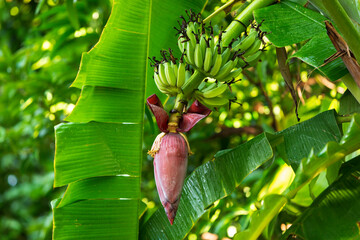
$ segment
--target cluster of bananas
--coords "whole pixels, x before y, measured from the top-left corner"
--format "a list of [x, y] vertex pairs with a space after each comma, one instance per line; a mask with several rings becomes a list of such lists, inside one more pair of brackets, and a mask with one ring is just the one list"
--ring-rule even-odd
[[243, 36], [232, 40], [227, 46], [223, 46], [222, 41], [222, 36], [224, 32], [221, 30], [215, 42], [215, 39], [213, 29], [211, 24], [207, 25], [202, 21], [200, 14], [196, 14], [190, 11], [188, 12], [189, 21], [186, 21], [184, 17], [182, 17], [182, 24], [179, 21], [180, 29], [176, 29], [179, 35], [178, 41], [178, 45], [181, 52], [185, 53], [185, 59], [188, 64], [192, 65], [193, 68], [201, 71], [208, 77], [214, 78], [219, 81], [227, 82], [237, 78], [241, 73], [243, 68], [250, 66], [257, 62], [260, 59], [262, 52], [261, 46], [264, 45], [262, 40], [263, 34], [257, 26], [253, 25], [249, 33], [244, 32]]
[[190, 71], [186, 70], [186, 63], [183, 62], [184, 55], [182, 55], [177, 65], [176, 58], [173, 56], [171, 48], [168, 53], [165, 51], [161, 51], [162, 59], [161, 61], [157, 60], [155, 57], [149, 60], [152, 62], [152, 67], [154, 67], [154, 80], [156, 85], [161, 92], [170, 96], [175, 96], [181, 92], [181, 88], [186, 81], [191, 75]]
[[236, 97], [231, 91], [230, 85], [239, 80], [242, 70], [247, 67], [254, 65], [261, 58], [265, 44], [262, 40], [264, 33], [260, 31], [258, 26], [252, 24], [249, 32], [245, 32], [225, 46], [222, 40], [224, 31], [220, 30], [219, 36], [214, 36], [214, 31], [211, 24], [205, 24], [201, 18], [201, 14], [195, 14], [191, 10], [186, 12], [189, 19], [188, 21], [181, 16], [182, 21], [179, 29], [175, 28], [178, 32], [178, 45], [182, 55], [178, 64], [170, 48], [169, 53], [161, 50], [162, 60], [150, 59], [155, 67], [154, 79], [157, 86], [160, 91], [170, 96], [175, 96], [182, 92], [181, 87], [190, 79], [193, 72], [198, 71], [205, 75], [205, 80], [194, 91], [194, 97], [206, 106], [216, 108], [236, 101]]
[[235, 101], [236, 99], [235, 95], [231, 92], [229, 85], [226, 83], [217, 82], [217, 81], [210, 83], [204, 81], [200, 84], [198, 88], [194, 93], [195, 98], [199, 101], [206, 106], [210, 107], [214, 107], [214, 108], [223, 106], [230, 103], [230, 101]]

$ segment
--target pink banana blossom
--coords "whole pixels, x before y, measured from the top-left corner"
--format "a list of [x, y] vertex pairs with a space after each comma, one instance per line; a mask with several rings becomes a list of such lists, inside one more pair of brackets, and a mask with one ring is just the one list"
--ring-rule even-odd
[[171, 116], [170, 119], [167, 113], [164, 109], [158, 97], [154, 94], [147, 99], [147, 104], [155, 117], [159, 128], [161, 132], [156, 138], [151, 149], [148, 153], [154, 158], [154, 172], [157, 189], [160, 199], [171, 225], [173, 224], [180, 201], [181, 193], [184, 181], [186, 175], [188, 156], [191, 153], [189, 144], [187, 139], [183, 132], [188, 132], [196, 123], [210, 114], [211, 110], [204, 106], [196, 100], [185, 113], [179, 114], [177, 113], [175, 118]]

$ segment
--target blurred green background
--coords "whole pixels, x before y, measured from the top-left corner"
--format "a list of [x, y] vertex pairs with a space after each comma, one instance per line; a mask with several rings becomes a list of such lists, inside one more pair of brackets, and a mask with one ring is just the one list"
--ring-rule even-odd
[[[80, 92], [77, 88], [69, 88], [77, 73], [82, 52], [88, 51], [97, 41], [111, 11], [111, 0], [61, 1], [45, 0], [2, 0], [0, 4], [0, 192], [0, 238], [5, 240], [10, 239], [51, 239], [52, 217], [50, 202], [64, 193], [64, 188], [53, 189], [54, 126], [61, 122], [72, 110]], [[263, 59], [256, 68], [252, 68], [245, 72], [243, 78], [232, 89], [237, 92], [239, 104], [232, 104], [230, 110], [222, 108], [212, 114], [196, 126], [188, 136], [194, 154], [189, 159], [188, 173], [207, 161], [219, 150], [235, 147], [264, 131], [272, 132], [281, 130], [296, 123], [294, 103], [277, 67], [275, 49], [270, 46]], [[278, 156], [275, 156], [271, 167], [263, 166], [248, 177], [232, 195], [217, 202], [210, 212], [201, 218], [187, 238], [191, 240], [216, 237], [207, 232], [215, 233], [219, 238], [232, 237], [234, 232], [240, 228], [238, 216], [247, 214], [243, 205], [249, 198], [263, 194], [267, 191], [272, 191], [291, 178], [291, 171]], [[299, 117], [303, 121], [325, 110], [338, 107], [338, 100], [347, 88], [340, 82], [331, 82], [315, 72], [297, 59], [291, 59], [290, 66], [296, 85], [295, 90], [299, 97]], [[158, 132], [157, 126], [145, 116], [142, 192], [143, 201], [149, 206], [148, 216], [161, 206], [156, 190], [153, 175], [152, 158], [146, 154]], [[205, 17], [227, 1], [209, 1], [203, 13]], [[222, 16], [214, 20], [217, 24], [225, 26], [230, 22], [236, 11], [226, 17]], [[290, 53], [298, 47], [286, 48]], [[285, 174], [286, 178], [277, 178], [278, 174]], [[268, 179], [269, 184], [258, 184]], [[169, 34], [175, 34], [175, 30], [170, 30]], [[168, 107], [172, 107], [170, 98]]]

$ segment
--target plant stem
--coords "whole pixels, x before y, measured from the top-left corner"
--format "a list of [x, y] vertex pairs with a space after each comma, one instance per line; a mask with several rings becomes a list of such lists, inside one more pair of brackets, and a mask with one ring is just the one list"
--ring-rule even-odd
[[[205, 18], [203, 22], [205, 23], [209, 22], [212, 18], [223, 12], [225, 12], [224, 13], [226, 17], [227, 13], [231, 11], [234, 5], [235, 5], [240, 2], [240, 4], [243, 4], [243, 2], [239, 0], [230, 0], [220, 7], [206, 18]], [[227, 9], [231, 8], [230, 9], [230, 10]]]
[[342, 6], [339, 2], [338, 0], [322, 0], [323, 4], [329, 13], [331, 18], [335, 23], [340, 30], [345, 40], [354, 54], [358, 62], [359, 62], [360, 58], [360, 41], [359, 43], [360, 36], [353, 23]]
[[222, 46], [226, 46], [231, 42], [233, 38], [237, 38], [246, 28], [245, 26], [248, 26], [253, 19], [253, 11], [260, 8], [265, 7], [275, 2], [277, 2], [277, 0], [255, 0], [245, 8], [230, 24], [226, 29], [224, 34], [223, 35]]

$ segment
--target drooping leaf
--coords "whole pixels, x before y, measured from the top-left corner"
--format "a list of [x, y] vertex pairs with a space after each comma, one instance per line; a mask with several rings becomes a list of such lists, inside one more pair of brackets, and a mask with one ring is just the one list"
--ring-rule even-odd
[[312, 240], [331, 239], [360, 239], [358, 222], [360, 217], [360, 162], [360, 158], [358, 157], [342, 165], [340, 172], [342, 172], [342, 176], [332, 184], [315, 200], [311, 206], [304, 211], [292, 225], [290, 229], [284, 234], [282, 239], [286, 239], [290, 235], [300, 238]]

